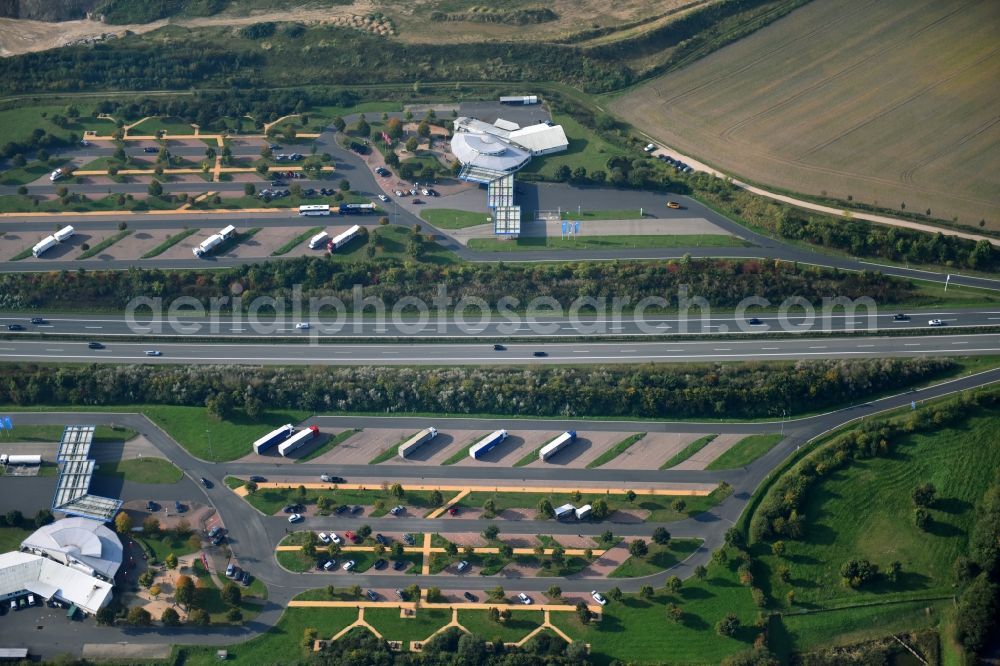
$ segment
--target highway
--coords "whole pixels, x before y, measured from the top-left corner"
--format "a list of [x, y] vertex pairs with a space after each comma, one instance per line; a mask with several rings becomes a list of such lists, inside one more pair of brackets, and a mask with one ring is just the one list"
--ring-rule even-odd
[[[0, 361], [98, 362], [102, 363], [314, 365], [461, 365], [560, 364], [733, 361], [974, 355], [1000, 354], [1000, 334], [944, 334], [931, 336], [712, 340], [640, 342], [570, 342], [510, 343], [501, 352], [484, 343], [398, 344], [394, 343], [271, 345], [267, 344], [124, 342], [107, 342], [103, 349], [89, 349], [87, 343], [74, 341], [0, 340]], [[146, 351], [161, 351], [160, 356], [147, 356]]]
[[[488, 338], [608, 336], [658, 336], [724, 334], [802, 333], [900, 331], [915, 333], [926, 332], [932, 319], [940, 319], [948, 330], [1000, 326], [1000, 309], [978, 308], [907, 311], [905, 320], [896, 320], [897, 311], [880, 312], [859, 307], [854, 314], [846, 314], [843, 309], [806, 318], [798, 308], [783, 317], [773, 310], [749, 309], [739, 317], [734, 314], [701, 314], [695, 309], [689, 317], [666, 314], [647, 313], [597, 316], [585, 314], [575, 317], [502, 312], [481, 321], [478, 309], [464, 317], [430, 314], [424, 319], [414, 317], [330, 316], [326, 310], [313, 315], [306, 313], [293, 318], [214, 316], [152, 316], [148, 309], [138, 309], [132, 319], [121, 315], [88, 314], [84, 315], [62, 314], [45, 317], [43, 324], [31, 324], [30, 319], [44, 313], [30, 312], [3, 313], [0, 317], [0, 328], [19, 324], [25, 330], [8, 332], [14, 339], [82, 335], [104, 338], [152, 335], [160, 337], [210, 336], [222, 339], [284, 336], [308, 339], [424, 337], [429, 338]], [[295, 328], [299, 322], [309, 323], [309, 329]]]

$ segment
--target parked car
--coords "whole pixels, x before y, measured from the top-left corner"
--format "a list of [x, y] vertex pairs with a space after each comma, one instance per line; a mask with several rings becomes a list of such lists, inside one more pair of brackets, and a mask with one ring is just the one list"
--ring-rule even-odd
[[330, 534], [330, 538], [333, 543], [339, 545], [343, 543], [343, 540], [335, 533], [331, 532]]
[[388, 566], [388, 562], [385, 558], [380, 558], [372, 565], [376, 570], [380, 570], [384, 569]]
[[152, 512], [159, 510], [159, 507], [155, 501], [149, 500], [146, 505], [147, 511]]
[[349, 508], [345, 505], [339, 505], [335, 510], [335, 514], [337, 515], [341, 515], [345, 512], [349, 510]]
[[394, 190], [394, 192], [395, 196], [400, 197], [401, 197], [405, 194], [400, 190]]
[[283, 507], [282, 511], [285, 513], [294, 513], [295, 509], [294, 505], [287, 505]]
[[369, 588], [366, 592], [366, 596], [373, 602], [378, 600], [379, 596], [374, 590], [370, 589]]
[[186, 511], [186, 507], [178, 501], [175, 501], [175, 512], [178, 513], [182, 513]]
[[227, 566], [225, 573], [226, 577], [231, 577], [234, 575], [236, 567], [235, 566], [231, 561]]
[[225, 538], [225, 534], [218, 534], [217, 536], [213, 538], [211, 542], [213, 546], [218, 546], [223, 542]]
[[383, 202], [385, 202], [389, 201], [389, 198], [384, 194], [378, 194], [378, 199]]
[[326, 571], [330, 571], [334, 569], [337, 563], [336, 560], [329, 560], [324, 563], [322, 568]]
[[350, 571], [355, 567], [356, 563], [354, 560], [350, 560], [346, 562], [345, 562], [342, 568], [345, 571]]
[[332, 540], [331, 537], [324, 532], [320, 532], [318, 535], [318, 539], [325, 544], [330, 544]]
[[241, 577], [240, 581], [243, 586], [248, 586], [252, 583], [253, 579], [252, 575], [247, 571], [244, 570]]
[[421, 194], [424, 196], [431, 196], [430, 192], [428, 189], [424, 188], [422, 189], [421, 190]]
[[352, 542], [355, 541], [355, 533], [351, 531], [346, 531], [345, 533], [345, 537]]
[[404, 560], [397, 560], [393, 562], [393, 569], [396, 571], [402, 571], [406, 569], [409, 563], [408, 561]]
[[518, 594], [518, 599], [522, 604], [526, 605], [530, 605], [534, 602], [531, 597], [522, 592]]
[[222, 533], [223, 529], [219, 526], [213, 526], [208, 533], [208, 538], [213, 538]]
[[474, 603], [478, 601], [478, 597], [470, 592], [467, 591], [463, 593], [464, 598], [468, 600], [469, 601]]
[[398, 505], [389, 510], [389, 514], [396, 516], [401, 514], [405, 511], [405, 507], [401, 505]]
[[396, 596], [402, 601], [406, 601], [406, 597], [405, 593], [401, 590], [397, 588], [395, 591]]
[[468, 569], [470, 565], [468, 561], [464, 560], [458, 564], [457, 568], [457, 572], [461, 573]]
[[403, 537], [403, 541], [408, 545], [414, 545], [415, 541], [415, 540], [412, 534], [408, 533], [406, 533]]
[[266, 478], [262, 476], [258, 475], [251, 475], [248, 480], [255, 483], [259, 483], [266, 482]]
[[607, 604], [607, 599], [595, 590], [592, 590], [591, 593], [592, 598], [599, 604], [603, 606]]
[[363, 511], [363, 507], [359, 505], [354, 505], [351, 510], [352, 514], [355, 514], [360, 513]]
[[297, 513], [292, 513], [288, 518], [288, 522], [290, 523], [294, 523], [298, 522], [302, 520], [302, 516], [301, 515]]
[[459, 507], [453, 506], [448, 509], [448, 514], [451, 516], [456, 516], [458, 515], [460, 511]]
[[376, 542], [384, 546], [389, 544], [389, 540], [380, 533], [376, 533], [375, 538]]

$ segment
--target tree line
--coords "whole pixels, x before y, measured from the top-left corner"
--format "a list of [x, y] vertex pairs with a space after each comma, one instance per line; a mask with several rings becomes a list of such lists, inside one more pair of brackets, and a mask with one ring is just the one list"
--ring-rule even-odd
[[949, 359], [901, 358], [776, 362], [619, 365], [604, 367], [461, 367], [447, 368], [401, 367], [289, 367], [106, 365], [48, 367], [31, 364], [9, 364], [0, 368], [0, 402], [18, 405], [79, 405], [154, 404], [210, 407], [221, 415], [239, 407], [258, 415], [266, 409], [298, 409], [317, 412], [488, 414], [527, 414], [556, 417], [727, 418], [754, 418], [807, 412], [851, 402], [932, 379], [955, 368]]
[[[871, 298], [879, 305], [912, 300], [918, 291], [911, 282], [873, 272], [851, 272], [772, 261], [697, 259], [654, 261], [569, 262], [554, 264], [519, 264], [483, 263], [448, 265], [384, 257], [345, 263], [329, 257], [304, 257], [216, 270], [177, 270], [143, 269], [0, 274], [0, 309], [93, 308], [122, 311], [131, 299], [141, 296], [169, 300], [184, 296], [196, 299], [207, 308], [211, 298], [229, 295], [232, 284], [241, 284], [244, 309], [255, 296], [290, 297], [293, 285], [300, 285], [304, 298], [328, 296], [339, 297], [350, 311], [354, 306], [354, 285], [360, 285], [364, 296], [379, 297], [388, 309], [405, 297], [421, 298], [430, 308], [441, 284], [455, 301], [463, 297], [479, 297], [494, 308], [505, 296], [519, 299], [513, 310], [524, 309], [532, 299], [548, 296], [567, 309], [577, 297], [605, 298], [609, 311], [614, 298], [629, 299], [625, 313], [644, 297], [663, 297], [667, 309], [677, 309], [685, 287], [688, 298], [703, 297], [715, 308], [733, 308], [749, 296], [768, 298], [775, 306], [794, 294], [819, 307], [825, 297]], [[426, 244], [421, 236], [414, 233], [417, 260]]]

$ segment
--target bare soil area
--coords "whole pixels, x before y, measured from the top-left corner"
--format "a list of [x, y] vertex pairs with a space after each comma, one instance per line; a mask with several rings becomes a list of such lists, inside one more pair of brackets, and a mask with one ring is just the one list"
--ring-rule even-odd
[[649, 433], [616, 458], [601, 466], [601, 469], [657, 469], [667, 460], [691, 442], [700, 437], [700, 434], [684, 433]]

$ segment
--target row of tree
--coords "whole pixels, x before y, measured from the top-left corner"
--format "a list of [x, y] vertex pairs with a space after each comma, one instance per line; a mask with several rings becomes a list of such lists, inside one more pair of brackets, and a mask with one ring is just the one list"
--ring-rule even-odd
[[731, 364], [721, 363], [592, 367], [457, 367], [453, 368], [393, 367], [292, 367], [108, 365], [47, 367], [27, 364], [10, 364], [0, 367], [0, 402], [21, 405], [107, 405], [140, 403], [204, 406], [223, 394], [236, 405], [265, 405], [273, 409], [295, 408], [317, 412], [331, 411], [397, 413], [417, 412], [448, 413], [531, 414], [539, 416], [582, 416], [664, 418], [708, 417], [752, 418], [799, 413], [847, 403], [928, 380], [954, 367], [951, 360], [891, 358]]

